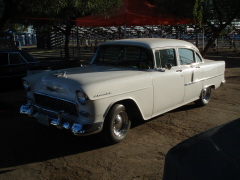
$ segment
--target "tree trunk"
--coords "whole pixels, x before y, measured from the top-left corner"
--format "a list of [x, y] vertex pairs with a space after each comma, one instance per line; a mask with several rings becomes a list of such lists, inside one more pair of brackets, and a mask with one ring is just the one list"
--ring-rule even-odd
[[217, 38], [218, 38], [219, 34], [218, 33], [214, 33], [213, 35], [207, 43], [202, 52], [201, 53], [202, 57], [205, 57], [206, 54], [209, 49], [214, 43]]
[[[235, 11], [231, 17], [227, 20], [226, 21], [224, 24], [219, 24], [218, 28], [214, 27], [211, 25], [213, 27], [212, 29], [214, 33], [211, 39], [209, 40], [204, 49], [201, 53], [202, 56], [204, 57], [209, 49], [213, 44], [218, 37], [219, 35], [224, 29], [225, 28], [229, 25], [230, 25], [234, 18], [235, 19], [239, 14], [240, 7], [238, 4], [238, 8], [235, 9]], [[219, 19], [219, 22], [222, 22], [223, 20], [224, 19]], [[206, 22], [204, 23], [211, 24], [210, 22]]]
[[44, 49], [46, 48], [45, 36], [42, 34], [37, 33], [37, 48]]
[[71, 31], [71, 27], [68, 23], [66, 26], [65, 37], [65, 48], [64, 46], [65, 50], [65, 59], [68, 60], [70, 56], [69, 53], [69, 47], [70, 37]]
[[208, 41], [204, 49], [201, 53], [202, 57], [204, 57], [209, 49], [213, 44], [217, 38], [218, 38], [220, 33], [224, 30], [225, 27], [231, 23], [232, 19], [231, 19], [224, 24], [219, 26], [219, 28], [215, 29], [217, 28], [213, 29], [213, 31], [214, 33], [210, 40]]

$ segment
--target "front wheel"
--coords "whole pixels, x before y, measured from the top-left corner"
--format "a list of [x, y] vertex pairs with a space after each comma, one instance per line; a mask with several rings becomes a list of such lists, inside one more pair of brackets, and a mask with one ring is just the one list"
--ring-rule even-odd
[[199, 99], [195, 101], [195, 104], [199, 106], [205, 106], [209, 103], [211, 96], [211, 87], [206, 87], [208, 88], [204, 88], [201, 92], [200, 97]]
[[107, 115], [103, 126], [103, 130], [102, 134], [104, 139], [107, 143], [114, 144], [119, 142], [126, 138], [127, 135], [131, 125], [131, 121], [127, 112], [126, 111], [125, 106], [121, 104], [115, 104], [111, 109]]

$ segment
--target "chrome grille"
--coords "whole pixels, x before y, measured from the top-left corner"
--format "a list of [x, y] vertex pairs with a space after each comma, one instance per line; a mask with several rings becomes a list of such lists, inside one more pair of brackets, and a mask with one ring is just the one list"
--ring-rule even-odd
[[35, 93], [34, 96], [35, 101], [36, 105], [37, 105], [43, 108], [49, 109], [55, 111], [64, 111], [66, 113], [70, 113], [68, 114], [76, 116], [78, 115], [77, 104], [71, 101], [66, 100], [51, 96], [45, 94]]

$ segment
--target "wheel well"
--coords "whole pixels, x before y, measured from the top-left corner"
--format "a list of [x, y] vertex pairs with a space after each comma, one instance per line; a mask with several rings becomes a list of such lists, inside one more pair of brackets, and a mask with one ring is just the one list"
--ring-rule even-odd
[[111, 106], [108, 111], [109, 113], [109, 111], [113, 106], [115, 104], [120, 104], [124, 105], [128, 114], [129, 114], [132, 120], [136, 119], [140, 119], [142, 120], [143, 118], [141, 113], [137, 105], [134, 101], [130, 99], [125, 99], [127, 100], [123, 100], [116, 102], [113, 104]]
[[215, 85], [211, 84], [213, 85], [210, 85], [204, 86], [204, 88], [208, 88], [209, 87], [213, 89], [215, 89]]
[[217, 89], [215, 87], [215, 85], [214, 85], [209, 86], [213, 89]]
[[209, 85], [208, 87], [213, 88], [211, 89], [215, 89], [215, 85]]

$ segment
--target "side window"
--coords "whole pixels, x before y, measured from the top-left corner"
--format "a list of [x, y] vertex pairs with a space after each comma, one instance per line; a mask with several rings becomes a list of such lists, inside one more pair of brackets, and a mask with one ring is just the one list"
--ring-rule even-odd
[[180, 64], [182, 65], [191, 64], [195, 62], [194, 57], [194, 52], [192, 50], [188, 49], [180, 49], [178, 50], [179, 52], [180, 60]]
[[202, 62], [202, 60], [200, 56], [198, 56], [200, 55], [196, 53], [196, 62]]
[[10, 64], [21, 64], [26, 63], [22, 56], [18, 53], [11, 53], [9, 54]]
[[0, 53], [0, 66], [7, 65], [8, 65], [8, 53]]
[[161, 66], [163, 69], [166, 65], [167, 64], [172, 64], [170, 65], [175, 66], [177, 65], [176, 61], [175, 50], [173, 49], [164, 49], [159, 51], [160, 53], [160, 58]]

